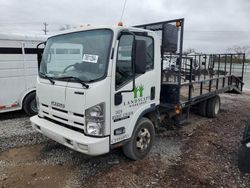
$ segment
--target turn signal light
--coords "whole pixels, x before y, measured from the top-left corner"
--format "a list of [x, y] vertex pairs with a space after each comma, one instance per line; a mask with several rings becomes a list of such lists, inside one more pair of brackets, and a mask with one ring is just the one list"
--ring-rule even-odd
[[181, 114], [181, 112], [182, 110], [180, 105], [176, 105], [178, 106], [175, 106], [175, 112], [177, 115]]

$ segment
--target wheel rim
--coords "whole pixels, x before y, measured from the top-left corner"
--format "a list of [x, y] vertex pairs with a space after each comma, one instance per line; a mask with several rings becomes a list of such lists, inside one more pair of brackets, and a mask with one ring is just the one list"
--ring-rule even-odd
[[219, 112], [220, 107], [220, 103], [219, 100], [216, 100], [215, 107], [215, 114], [217, 115]]
[[32, 111], [36, 113], [38, 111], [36, 101], [35, 99], [31, 101], [30, 106]]
[[139, 151], [143, 151], [147, 149], [150, 143], [150, 135], [151, 137], [149, 130], [146, 128], [142, 128], [138, 133], [137, 137], [136, 138], [136, 147]]

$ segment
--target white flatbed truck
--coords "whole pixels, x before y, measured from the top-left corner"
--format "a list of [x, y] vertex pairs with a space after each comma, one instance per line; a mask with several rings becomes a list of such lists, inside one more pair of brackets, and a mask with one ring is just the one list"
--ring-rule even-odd
[[[122, 147], [125, 155], [131, 159], [136, 160], [143, 159], [149, 152], [154, 142], [155, 128], [161, 125], [163, 119], [171, 120], [176, 125], [181, 125], [188, 116], [191, 106], [199, 106], [202, 115], [209, 117], [214, 117], [219, 113], [220, 103], [219, 93], [230, 92], [241, 93], [243, 82], [243, 71], [241, 76], [232, 75], [228, 70], [231, 66], [227, 62], [234, 54], [216, 55], [213, 62], [200, 62], [201, 69], [204, 64], [209, 63], [210, 70], [205, 71], [197, 69], [193, 70], [193, 57], [183, 57], [182, 52], [184, 18], [170, 21], [149, 24], [132, 27], [94, 27], [90, 26], [82, 29], [53, 36], [47, 40], [43, 54], [38, 54], [38, 60], [40, 64], [39, 75], [37, 79], [37, 93], [38, 115], [31, 117], [32, 126], [39, 132], [56, 141], [74, 150], [90, 155], [99, 155], [107, 153], [113, 148]], [[165, 57], [177, 59], [178, 70], [163, 70], [163, 62]], [[54, 48], [60, 47], [70, 55], [60, 59], [54, 52]], [[220, 62], [226, 58], [226, 65], [220, 66]], [[242, 61], [244, 66], [244, 53]]]
[[0, 94], [0, 113], [8, 112], [22, 109], [29, 115], [33, 115], [37, 113], [36, 103], [35, 96], [35, 92], [36, 80], [38, 71], [37, 54], [37, 44], [44, 41], [48, 38], [44, 36], [27, 35], [9, 34], [1, 33], [0, 36]]

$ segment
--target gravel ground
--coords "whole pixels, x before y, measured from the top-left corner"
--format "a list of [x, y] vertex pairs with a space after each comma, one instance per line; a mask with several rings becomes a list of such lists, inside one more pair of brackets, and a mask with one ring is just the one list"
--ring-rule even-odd
[[[53, 185], [53, 187], [79, 187], [84, 186], [83, 182], [93, 176], [102, 175], [107, 169], [124, 164], [133, 164], [129, 160], [125, 158], [120, 150], [115, 150], [108, 154], [96, 157], [87, 156], [69, 149], [53, 141], [48, 139], [39, 133], [35, 132], [30, 125], [29, 118], [22, 112], [7, 113], [0, 117], [0, 171], [4, 172], [0, 174], [0, 187], [6, 187], [13, 186], [16, 182], [21, 187], [25, 187], [30, 184], [36, 187], [40, 187], [42, 185]], [[155, 145], [146, 161], [152, 158], [160, 158], [164, 164], [168, 165], [178, 160], [181, 153], [180, 149], [182, 146], [181, 138], [177, 136], [175, 131], [164, 131], [164, 128], [158, 135], [155, 141]], [[63, 184], [59, 183], [61, 174], [64, 174]], [[46, 175], [43, 175], [38, 169], [46, 171]], [[149, 178], [148, 183], [156, 180]], [[41, 177], [34, 176], [34, 174], [41, 174]], [[58, 176], [54, 175], [57, 170]], [[13, 181], [13, 179], [18, 179], [18, 181]], [[129, 181], [127, 185], [131, 185]], [[18, 173], [24, 173], [23, 175]]]
[[7, 113], [1, 115], [0, 118], [0, 152], [3, 151], [7, 150], [11, 148], [37, 144], [47, 141], [48, 139], [40, 134], [39, 134], [30, 126], [30, 122], [28, 117], [21, 111], [17, 112]]
[[238, 150], [244, 127], [250, 111], [250, 93], [246, 93], [242, 95], [227, 94], [222, 96], [222, 109], [220, 114], [217, 118], [200, 121], [197, 122], [198, 125], [196, 129], [182, 148], [182, 153], [181, 160], [179, 160], [177, 164], [171, 166], [165, 173], [163, 178], [158, 185], [158, 187], [231, 187], [250, 187], [250, 175], [246, 174], [240, 173], [237, 166], [238, 160]]
[[218, 118], [212, 119], [203, 118], [192, 113], [189, 122], [179, 129], [169, 131], [164, 128], [158, 131], [155, 144], [149, 156], [141, 161], [131, 161], [125, 158], [119, 149], [115, 150], [108, 154], [96, 157], [90, 157], [71, 150], [49, 139], [34, 131], [30, 125], [29, 118], [25, 116], [23, 112], [8, 113], [0, 116], [0, 187], [83, 187], [225, 187], [250, 187], [249, 177], [239, 173], [237, 167], [237, 152], [242, 131], [247, 115], [250, 109], [250, 94], [237, 95], [229, 94], [222, 96], [222, 111]]

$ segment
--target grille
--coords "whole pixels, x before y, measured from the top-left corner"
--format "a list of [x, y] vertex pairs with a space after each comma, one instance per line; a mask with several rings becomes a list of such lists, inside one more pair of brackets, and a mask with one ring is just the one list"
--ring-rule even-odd
[[66, 128], [79, 132], [84, 133], [84, 130], [79, 128], [75, 127], [69, 125], [55, 120], [45, 116], [44, 119], [45, 119], [51, 122]]
[[84, 124], [83, 122], [85, 121], [84, 116], [84, 114], [81, 114], [72, 112], [62, 109], [56, 108], [46, 104], [42, 104], [41, 107], [41, 112], [44, 117], [49, 121], [70, 129], [73, 130], [84, 133]]

